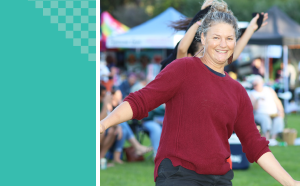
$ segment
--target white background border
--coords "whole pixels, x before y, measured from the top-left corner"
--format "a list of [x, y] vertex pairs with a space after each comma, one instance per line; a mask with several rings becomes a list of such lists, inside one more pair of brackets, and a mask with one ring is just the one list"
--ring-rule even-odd
[[100, 126], [99, 128], [100, 124], [100, 0], [96, 0], [96, 186], [100, 186]]

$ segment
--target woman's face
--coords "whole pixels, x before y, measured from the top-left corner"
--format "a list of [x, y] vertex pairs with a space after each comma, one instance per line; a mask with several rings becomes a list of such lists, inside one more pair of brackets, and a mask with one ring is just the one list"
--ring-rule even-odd
[[235, 44], [236, 46], [235, 32], [234, 28], [230, 25], [226, 23], [219, 23], [210, 27], [210, 28], [207, 33], [206, 38], [204, 37], [203, 32], [201, 36], [201, 41], [202, 41], [205, 48], [205, 55], [209, 55], [206, 57], [208, 57], [216, 63], [223, 64], [221, 63], [226, 63], [227, 59], [231, 56], [234, 50]]

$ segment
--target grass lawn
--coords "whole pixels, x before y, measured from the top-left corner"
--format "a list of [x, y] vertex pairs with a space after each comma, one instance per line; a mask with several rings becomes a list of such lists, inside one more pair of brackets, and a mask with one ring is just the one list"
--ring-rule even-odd
[[[105, 170], [100, 170], [100, 184], [104, 186], [154, 186], [155, 184], [153, 178], [154, 164], [151, 158], [143, 162], [131, 163], [125, 163], [121, 165], [116, 165]], [[253, 163], [248, 170], [234, 170], [235, 176], [233, 180], [233, 185], [240, 186], [276, 186], [281, 185], [270, 176], [257, 164]], [[290, 174], [295, 180], [300, 180], [300, 146], [289, 146], [285, 147], [269, 147], [275, 156], [281, 164]], [[300, 134], [300, 114], [291, 114], [287, 116], [287, 122], [289, 128], [295, 128]], [[144, 139], [144, 145], [150, 145], [149, 139]], [[298, 138], [300, 136], [298, 133]], [[148, 155], [146, 153], [145, 157]]]

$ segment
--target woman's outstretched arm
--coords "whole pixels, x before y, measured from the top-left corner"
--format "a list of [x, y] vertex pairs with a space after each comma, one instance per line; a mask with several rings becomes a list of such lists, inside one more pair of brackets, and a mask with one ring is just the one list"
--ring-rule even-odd
[[178, 46], [176, 59], [181, 59], [179, 58], [187, 57], [188, 52], [188, 48], [189, 48], [195, 36], [197, 30], [201, 24], [201, 22], [199, 21], [195, 23], [188, 29], [188, 30], [180, 42]]
[[129, 120], [132, 119], [133, 113], [132, 109], [130, 105], [127, 101], [126, 101], [122, 103], [107, 116], [107, 117], [100, 121], [100, 134], [101, 134], [108, 128], [116, 125]]
[[[253, 34], [258, 28], [257, 21], [259, 17], [259, 14], [257, 14], [251, 21], [249, 25], [245, 31], [245, 32], [237, 42], [234, 52], [233, 61], [235, 61], [239, 56], [247, 44]], [[266, 21], [268, 17], [268, 13], [261, 13], [264, 17], [262, 26], [261, 27], [265, 26], [267, 23]]]
[[[195, 36], [197, 30], [201, 24], [201, 20], [199, 20], [199, 21], [193, 24], [188, 30], [180, 42], [179, 46], [178, 46], [176, 59], [181, 59], [179, 58], [187, 57], [188, 53], [188, 50]], [[213, 0], [206, 0], [203, 4], [201, 8], [201, 10], [202, 10], [206, 8], [212, 4]]]
[[299, 181], [295, 181], [284, 169], [279, 163], [271, 152], [266, 152], [268, 153], [263, 154], [257, 161], [258, 164], [269, 174], [281, 184], [285, 186], [300, 186], [300, 182]]

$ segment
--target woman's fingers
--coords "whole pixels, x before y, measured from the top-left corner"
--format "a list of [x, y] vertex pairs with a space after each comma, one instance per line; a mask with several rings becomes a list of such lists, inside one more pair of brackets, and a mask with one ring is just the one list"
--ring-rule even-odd
[[264, 16], [263, 21], [267, 20], [268, 18], [268, 13], [265, 13]]
[[259, 14], [255, 14], [257, 15], [251, 20], [255, 20], [255, 24], [256, 23], [259, 17]]
[[262, 27], [268, 24], [268, 22], [264, 22], [261, 26]]
[[202, 10], [211, 5], [213, 1], [214, 0], [209, 0], [205, 1], [201, 8], [201, 10]]

